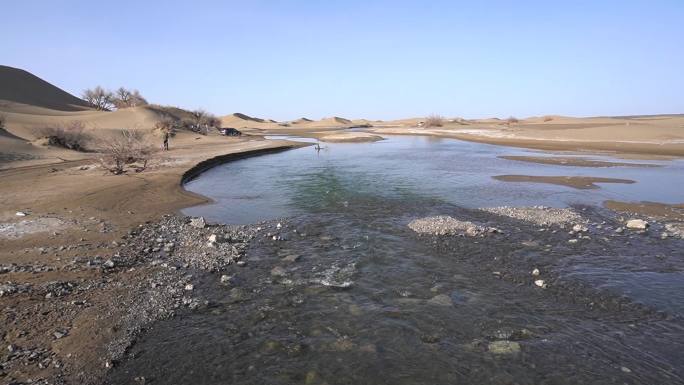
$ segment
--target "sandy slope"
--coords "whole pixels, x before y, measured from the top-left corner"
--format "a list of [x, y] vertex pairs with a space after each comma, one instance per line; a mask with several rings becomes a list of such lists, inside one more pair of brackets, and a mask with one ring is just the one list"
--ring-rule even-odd
[[87, 103], [30, 73], [21, 69], [0, 65], [0, 101], [10, 102], [20, 104], [35, 106], [64, 111], [80, 111], [90, 109]]

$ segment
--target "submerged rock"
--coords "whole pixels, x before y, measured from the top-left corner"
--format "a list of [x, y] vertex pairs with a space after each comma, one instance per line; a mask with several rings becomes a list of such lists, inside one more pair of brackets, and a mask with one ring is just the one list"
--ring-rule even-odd
[[515, 354], [519, 353], [521, 349], [519, 343], [512, 341], [503, 340], [501, 341], [494, 341], [489, 343], [488, 348], [488, 352], [495, 354]]
[[443, 306], [452, 306], [453, 304], [451, 297], [445, 294], [440, 294], [436, 296], [427, 301], [429, 304]]

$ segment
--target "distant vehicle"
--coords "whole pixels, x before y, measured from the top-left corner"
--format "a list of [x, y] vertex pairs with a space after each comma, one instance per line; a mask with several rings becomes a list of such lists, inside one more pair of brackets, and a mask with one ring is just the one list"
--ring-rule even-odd
[[222, 135], [229, 136], [241, 136], [242, 134], [240, 131], [234, 128], [222, 128], [220, 131]]

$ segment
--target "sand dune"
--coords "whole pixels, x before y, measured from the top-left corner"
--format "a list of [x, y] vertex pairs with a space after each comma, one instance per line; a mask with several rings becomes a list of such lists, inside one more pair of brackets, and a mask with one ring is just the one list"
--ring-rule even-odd
[[89, 110], [90, 108], [86, 102], [24, 70], [0, 65], [0, 110], [16, 108], [22, 108], [15, 105], [26, 105], [46, 108], [54, 110], [65, 111], [78, 111]]
[[227, 127], [238, 128], [258, 128], [265, 127], [272, 124], [277, 122], [273, 120], [254, 117], [241, 113], [232, 113], [234, 114], [227, 115], [220, 118], [222, 122], [223, 126]]

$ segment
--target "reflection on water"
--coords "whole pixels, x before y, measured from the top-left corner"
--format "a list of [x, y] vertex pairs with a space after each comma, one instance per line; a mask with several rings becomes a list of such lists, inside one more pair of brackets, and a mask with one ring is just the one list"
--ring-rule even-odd
[[[609, 227], [618, 225], [600, 210], [581, 211], [593, 223], [607, 222], [601, 228], [592, 226], [589, 239], [569, 247], [567, 229], [540, 232], [538, 227], [469, 208], [507, 204], [565, 205], [573, 202], [596, 203], [608, 197], [634, 197], [644, 192], [633, 185], [588, 192], [535, 184], [507, 184], [489, 178], [499, 173], [557, 174], [557, 167], [501, 160], [496, 155], [520, 153], [524, 151], [448, 140], [402, 137], [369, 144], [338, 144], [318, 153], [311, 147], [239, 161], [210, 170], [187, 187], [214, 199], [216, 203], [185, 210], [190, 215], [203, 215], [216, 222], [243, 223], [286, 216], [282, 227], [263, 223], [262, 236], [253, 241], [247, 254], [248, 267], [229, 266], [227, 274], [236, 275], [236, 286], [219, 285], [217, 274], [195, 272], [199, 280], [194, 292], [210, 300], [211, 307], [158, 323], [131, 349], [131, 358], [114, 369], [110, 381], [122, 385], [142, 376], [156, 383], [233, 384], [676, 384], [684, 383], [684, 325], [680, 317], [684, 296], [681, 277], [684, 266], [681, 253], [684, 241], [637, 234], [616, 235]], [[410, 219], [434, 214], [446, 214], [503, 228], [504, 233], [480, 238], [449, 237], [445, 238], [418, 237], [406, 227]], [[680, 180], [681, 163], [649, 169], [647, 178]], [[643, 169], [588, 170], [601, 176], [642, 180]], [[665, 188], [643, 194], [650, 200], [677, 200], [676, 193]], [[544, 290], [535, 286], [530, 272], [534, 266], [551, 286]], [[588, 171], [563, 166], [562, 172], [581, 174]], [[276, 233], [284, 240], [274, 241], [269, 234]]]

